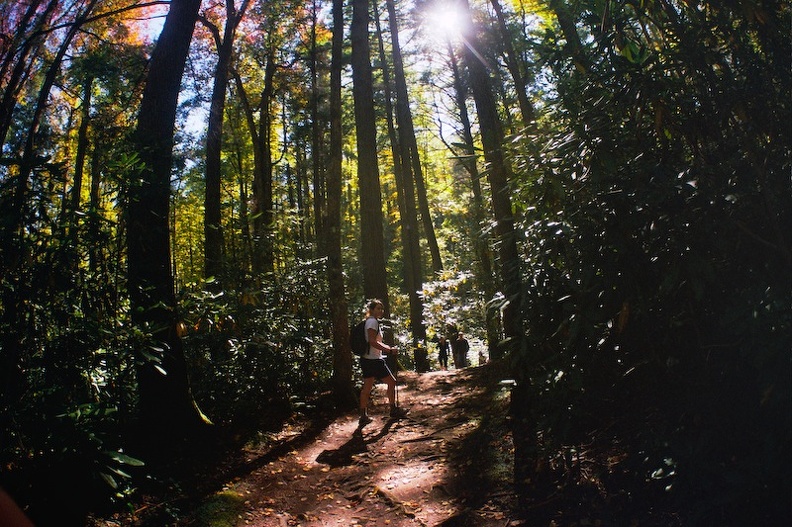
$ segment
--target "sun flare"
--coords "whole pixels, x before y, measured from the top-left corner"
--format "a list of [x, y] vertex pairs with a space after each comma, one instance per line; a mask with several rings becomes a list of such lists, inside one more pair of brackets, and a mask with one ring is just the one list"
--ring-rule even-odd
[[435, 2], [427, 3], [423, 12], [423, 31], [429, 39], [438, 43], [452, 42], [457, 40], [461, 37], [465, 27], [465, 18], [457, 2], [453, 0], [436, 0]]

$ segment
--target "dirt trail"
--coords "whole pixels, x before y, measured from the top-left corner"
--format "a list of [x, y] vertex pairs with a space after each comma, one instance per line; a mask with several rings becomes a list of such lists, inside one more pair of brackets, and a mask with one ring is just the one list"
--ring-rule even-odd
[[[486, 368], [472, 368], [468, 370], [419, 374], [403, 371], [399, 376], [400, 403], [410, 409], [409, 417], [394, 421], [388, 419], [384, 385], [377, 386], [373, 395], [372, 423], [359, 429], [356, 415], [345, 415], [332, 422], [310, 440], [293, 441], [299, 446], [276, 453], [263, 446], [246, 448], [246, 469], [224, 485], [223, 490], [208, 499], [215, 504], [225, 502], [219, 509], [236, 515], [228, 525], [262, 527], [313, 526], [455, 526], [500, 527], [520, 525], [510, 514], [513, 498], [509, 485], [511, 444], [503, 422], [508, 395], [486, 382]], [[208, 517], [205, 509], [190, 525], [220, 525]], [[285, 429], [279, 440], [304, 437], [306, 431]]]

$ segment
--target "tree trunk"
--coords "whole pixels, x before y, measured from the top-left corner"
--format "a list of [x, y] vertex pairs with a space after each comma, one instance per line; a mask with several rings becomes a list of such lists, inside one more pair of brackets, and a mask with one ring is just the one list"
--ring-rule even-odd
[[[231, 73], [232, 73], [237, 91], [238, 100], [243, 111], [253, 147], [253, 199], [257, 195], [255, 190], [261, 169], [260, 145], [254, 112], [252, 108], [240, 75], [233, 67]], [[248, 195], [247, 186], [244, 182], [244, 178], [240, 177], [240, 191], [242, 222], [242, 231], [250, 261], [251, 270], [257, 273], [260, 267], [258, 263], [257, 247], [254, 239], [256, 235], [256, 221], [254, 217], [252, 224], [252, 231], [250, 218], [258, 207], [254, 204], [251, 213], [248, 213]]]
[[243, 0], [239, 10], [236, 10], [234, 0], [226, 0], [226, 21], [222, 39], [217, 28], [207, 21], [206, 25], [214, 35], [217, 47], [218, 59], [215, 70], [207, 131], [206, 150], [204, 226], [205, 246], [204, 278], [223, 277], [223, 250], [224, 240], [221, 213], [221, 187], [222, 171], [221, 162], [224, 113], [230, 66], [236, 29], [246, 10], [249, 0]]
[[[314, 233], [324, 232], [323, 222], [326, 217], [325, 211], [326, 203], [326, 193], [324, 171], [325, 163], [322, 145], [324, 121], [320, 123], [320, 97], [318, 51], [316, 38], [317, 34], [317, 16], [319, 8], [316, 0], [313, 0], [311, 11], [311, 33], [310, 56], [311, 88], [311, 96], [310, 107], [312, 127], [311, 132], [311, 146], [313, 181], [313, 199]], [[323, 255], [327, 251], [320, 250]], [[327, 240], [321, 240], [320, 244]]]
[[[443, 265], [429, 207], [425, 182], [422, 169], [411, 110], [401, 50], [396, 12], [393, 0], [386, 0], [389, 20], [389, 29], [391, 34], [395, 84], [396, 90], [396, 110], [401, 148], [405, 155], [402, 160], [406, 170], [405, 174], [414, 179], [424, 231], [432, 261], [432, 268], [435, 273], [442, 271]], [[412, 180], [408, 185], [413, 186]]]
[[[39, 162], [36, 158], [36, 141], [52, 88], [55, 84], [64, 58], [71, 45], [72, 41], [82, 25], [93, 9], [98, 0], [93, 0], [84, 7], [68, 30], [44, 76], [43, 82], [39, 91], [31, 122], [29, 126], [12, 199], [12, 208], [10, 212], [12, 226], [9, 230], [13, 238], [20, 229], [26, 203], [28, 197], [29, 181], [35, 165]], [[11, 239], [12, 247], [15, 242]]]
[[[491, 86], [491, 81], [485, 65], [479, 58], [475, 50], [480, 49], [479, 39], [475, 29], [471, 29], [467, 37], [463, 56], [470, 75], [470, 82], [476, 106], [485, 159], [488, 165], [488, 180], [490, 184], [494, 217], [496, 222], [495, 231], [497, 238], [499, 261], [499, 268], [503, 292], [507, 303], [503, 309], [503, 321], [505, 341], [503, 349], [499, 348], [493, 359], [499, 359], [518, 349], [521, 341], [521, 286], [520, 265], [508, 179], [509, 171], [503, 151], [504, 136]], [[466, 9], [469, 27], [474, 28], [467, 0], [463, 0], [462, 5]]]
[[89, 197], [89, 213], [87, 221], [88, 229], [88, 238], [94, 242], [89, 245], [89, 268], [94, 275], [100, 274], [104, 267], [105, 252], [106, 248], [102, 244], [98, 243], [101, 231], [99, 218], [101, 217], [101, 172], [100, 168], [101, 152], [102, 151], [98, 143], [94, 141], [91, 159], [91, 177]]
[[327, 266], [330, 298], [330, 306], [333, 336], [333, 377], [332, 381], [334, 396], [342, 407], [355, 407], [356, 400], [352, 387], [352, 363], [353, 359], [349, 343], [348, 306], [346, 296], [342, 261], [341, 232], [342, 164], [343, 135], [342, 130], [342, 83], [344, 24], [343, 0], [333, 0], [332, 14], [333, 18], [332, 49], [330, 80], [330, 140], [326, 182], [327, 198], [326, 217], [323, 223], [323, 236], [328, 262]]
[[[501, 287], [507, 303], [503, 309], [504, 347], [499, 346], [494, 359], [515, 357], [520, 350], [522, 342], [521, 311], [521, 289], [520, 264], [508, 183], [508, 170], [503, 153], [503, 134], [490, 84], [490, 79], [485, 66], [476, 55], [480, 45], [475, 27], [471, 24], [464, 51], [464, 60], [470, 74], [470, 81], [477, 111], [485, 159], [488, 164], [488, 178], [491, 189], [493, 208], [496, 224], [495, 230], [497, 237]], [[530, 402], [523, 396], [529, 391], [521, 382], [513, 392], [510, 410], [512, 414], [512, 431], [515, 441], [514, 476], [518, 491], [525, 491], [530, 468], [535, 457], [536, 442], [532, 424], [525, 419], [529, 414], [527, 407]], [[471, 23], [468, 0], [462, 0], [462, 5], [467, 13], [466, 20]]]
[[369, 0], [352, 0], [353, 16], [350, 33], [352, 48], [351, 60], [352, 66], [354, 107], [358, 154], [358, 175], [360, 196], [363, 280], [364, 292], [367, 298], [379, 298], [386, 306], [386, 316], [390, 314], [384, 250], [382, 202], [377, 155], [376, 132], [376, 121], [368, 28], [369, 24]]
[[518, 55], [514, 49], [499, 0], [490, 0], [496, 14], [504, 48], [505, 60], [506, 66], [512, 77], [521, 113], [523, 127], [528, 128], [532, 125], [535, 118], [535, 111], [531, 102], [528, 96], [525, 78], [522, 72]]
[[[456, 102], [462, 127], [463, 142], [466, 148], [462, 162], [470, 176], [473, 197], [472, 208], [472, 243], [477, 262], [476, 271], [477, 281], [481, 286], [487, 299], [491, 300], [495, 298], [497, 291], [492, 264], [492, 254], [488, 242], [489, 238], [482, 227], [485, 221], [485, 208], [477, 162], [476, 150], [467, 105], [468, 91], [460, 73], [456, 55], [449, 44], [449, 59], [451, 64]], [[488, 304], [485, 315], [488, 351], [491, 356], [498, 356], [497, 348], [501, 339], [499, 310]]]
[[[30, 28], [27, 28], [42, 1], [37, 0], [30, 3], [20, 21], [14, 38], [5, 49], [6, 53], [0, 66], [0, 80], [3, 84], [3, 95], [0, 101], [0, 150], [4, 143], [12, 121], [12, 115], [23, 79], [27, 78], [33, 61], [28, 61], [28, 57], [36, 51], [44, 44], [46, 33], [42, 30], [49, 21], [52, 14], [59, 3], [57, 0], [51, 0], [44, 11]], [[30, 36], [26, 36], [25, 32], [29, 29]]]
[[585, 53], [585, 50], [578, 34], [575, 22], [569, 12], [569, 6], [560, 0], [548, 0], [548, 4], [550, 8], [556, 16], [565, 39], [566, 39], [566, 47], [568, 55], [572, 57], [573, 62], [575, 66], [580, 73], [586, 73], [589, 69], [589, 61]]
[[274, 89], [273, 83], [276, 67], [274, 50], [268, 50], [266, 60], [263, 89], [258, 107], [259, 121], [256, 121], [254, 108], [251, 104], [240, 75], [235, 70], [233, 74], [240, 101], [244, 111], [253, 146], [253, 157], [254, 161], [252, 190], [253, 202], [251, 213], [252, 220], [252, 252], [251, 257], [254, 275], [274, 271], [274, 258], [271, 234], [271, 229], [273, 218], [272, 155], [270, 150], [271, 100]]
[[193, 400], [190, 390], [182, 342], [177, 330], [177, 318], [173, 276], [170, 268], [169, 219], [173, 139], [177, 102], [183, 72], [201, 0], [172, 0], [170, 9], [153, 53], [138, 116], [137, 128], [133, 138], [142, 166], [130, 183], [127, 207], [127, 238], [128, 282], [133, 322], [144, 334], [151, 334], [152, 341], [139, 350], [138, 383], [142, 435], [149, 440], [172, 442], [186, 435], [193, 427], [206, 422]]
[[89, 144], [88, 133], [90, 121], [90, 112], [92, 97], [93, 81], [93, 77], [89, 75], [84, 81], [83, 92], [83, 97], [80, 118], [80, 123], [78, 128], [77, 147], [75, 157], [75, 165], [73, 183], [71, 191], [70, 208], [71, 219], [76, 211], [80, 210], [80, 203], [85, 164]]
[[272, 127], [271, 103], [274, 90], [274, 78], [276, 70], [275, 50], [270, 49], [267, 55], [267, 62], [265, 66], [264, 87], [262, 91], [259, 109], [258, 140], [254, 147], [258, 155], [259, 162], [256, 167], [253, 190], [255, 206], [253, 212], [254, 219], [255, 253], [258, 257], [253, 261], [258, 263], [256, 272], [273, 272], [275, 262], [272, 231], [274, 219], [273, 186], [273, 170], [272, 153], [270, 149]]
[[[410, 327], [414, 344], [426, 340], [426, 332], [423, 320], [423, 305], [419, 292], [423, 285], [423, 260], [421, 252], [414, 181], [409, 145], [411, 140], [408, 136], [410, 127], [400, 125], [404, 119], [403, 100], [399, 102], [397, 93], [396, 112], [399, 121], [398, 133], [393, 121], [393, 110], [391, 90], [391, 79], [378, 14], [376, 23], [382, 69], [388, 127], [392, 146], [402, 233], [403, 257], [404, 274], [410, 309]], [[392, 35], [394, 64], [397, 63], [396, 55], [400, 56], [398, 47], [398, 38]], [[395, 12], [388, 15], [395, 18]], [[395, 29], [391, 25], [391, 33]], [[390, 12], [390, 3], [387, 8]], [[400, 85], [397, 79], [396, 86]]]

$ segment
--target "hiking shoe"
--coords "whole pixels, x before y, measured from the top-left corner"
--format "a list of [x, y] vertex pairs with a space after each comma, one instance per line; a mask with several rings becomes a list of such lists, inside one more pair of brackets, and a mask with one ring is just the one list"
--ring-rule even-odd
[[361, 415], [359, 419], [359, 426], [364, 426], [372, 422], [372, 418], [367, 415]]
[[393, 407], [390, 411], [390, 418], [393, 419], [399, 419], [405, 417], [409, 411], [401, 407]]

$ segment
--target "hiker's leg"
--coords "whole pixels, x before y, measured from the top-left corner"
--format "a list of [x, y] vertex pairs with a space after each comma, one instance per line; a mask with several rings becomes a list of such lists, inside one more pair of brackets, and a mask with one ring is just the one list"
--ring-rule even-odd
[[395, 398], [396, 380], [391, 376], [384, 378], [387, 385], [387, 395], [389, 403], [391, 407], [395, 406]]
[[364, 379], [364, 383], [361, 389], [360, 398], [360, 412], [363, 416], [367, 413], [367, 409], [369, 402], [370, 394], [374, 384], [375, 380], [372, 376]]

